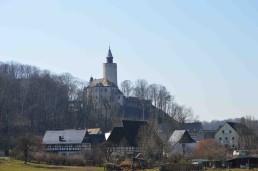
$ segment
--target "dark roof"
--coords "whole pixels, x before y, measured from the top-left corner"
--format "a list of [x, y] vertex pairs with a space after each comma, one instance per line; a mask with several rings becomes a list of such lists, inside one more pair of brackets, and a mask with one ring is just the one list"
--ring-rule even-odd
[[175, 123], [160, 123], [162, 124], [158, 124], [157, 131], [158, 134], [160, 134], [165, 137], [167, 141], [168, 140], [174, 131], [174, 130], [178, 129], [178, 125], [177, 123], [173, 124]]
[[118, 145], [122, 145], [120, 144], [124, 142], [122, 141], [126, 141], [127, 144], [125, 145], [135, 146], [135, 145], [128, 133], [125, 129], [124, 127], [114, 127], [110, 135], [107, 140], [107, 141], [112, 142], [112, 143]]
[[251, 134], [250, 130], [249, 129], [249, 128], [244, 125], [240, 123], [230, 122], [226, 122], [218, 128], [216, 132], [217, 132], [226, 124], [227, 124], [235, 130], [238, 134], [243, 134], [241, 135], [246, 134]]
[[193, 123], [186, 123], [183, 125], [183, 129], [188, 131], [190, 133], [196, 133], [204, 129], [203, 128], [203, 127], [201, 122], [195, 122]]
[[104, 142], [105, 140], [105, 135], [103, 134], [89, 134], [89, 138], [91, 143], [94, 144], [99, 144]]
[[169, 139], [169, 143], [170, 142], [172, 146], [174, 146], [178, 143], [196, 143], [196, 141], [192, 139], [188, 132], [185, 130], [175, 130]]
[[203, 131], [204, 137], [204, 139], [214, 139], [215, 138], [216, 130], [205, 130]]
[[110, 47], [109, 48], [108, 52], [107, 57], [112, 58], [113, 58], [113, 57]]
[[238, 129], [245, 128], [246, 128], [243, 124], [239, 123], [229, 122], [225, 122], [228, 123], [236, 132]]
[[178, 128], [178, 125], [171, 123], [160, 123], [162, 124], [158, 124], [158, 128], [157, 128], [159, 133], [170, 133], [171, 134], [174, 130]]
[[136, 139], [139, 131], [141, 127], [147, 124], [147, 122], [145, 121], [138, 121], [126, 120], [121, 121], [123, 122], [123, 126], [128, 133], [135, 145], [136, 143]]
[[137, 146], [137, 137], [139, 133], [140, 128], [148, 123], [145, 121], [137, 121], [127, 120], [123, 120], [122, 123], [123, 123], [123, 127], [114, 127], [110, 135], [107, 140], [113, 143], [118, 145], [124, 140], [126, 140], [128, 143], [128, 145]]

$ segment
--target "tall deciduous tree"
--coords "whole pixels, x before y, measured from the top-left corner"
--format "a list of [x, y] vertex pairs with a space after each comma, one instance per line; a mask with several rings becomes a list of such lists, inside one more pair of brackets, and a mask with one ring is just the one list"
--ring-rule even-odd
[[247, 115], [246, 117], [242, 117], [240, 120], [241, 124], [243, 125], [243, 127], [239, 127], [238, 126], [237, 131], [239, 134], [239, 143], [240, 149], [251, 150], [256, 150], [258, 147], [258, 122], [254, 117], [250, 116]]
[[162, 155], [162, 153], [165, 142], [163, 142], [161, 138], [160, 138], [155, 130], [156, 130], [157, 124], [156, 120], [151, 120], [148, 124], [144, 125], [141, 127], [137, 136], [137, 143], [143, 154], [145, 158], [154, 160], [160, 158]]
[[27, 134], [26, 136], [23, 136], [19, 138], [17, 143], [17, 147], [18, 153], [20, 150], [23, 154], [23, 159], [25, 164], [27, 164], [29, 155], [29, 153], [34, 151], [34, 152], [41, 149], [41, 142], [39, 137], [33, 136]]
[[129, 97], [131, 94], [133, 90], [133, 84], [130, 80], [126, 80], [122, 82], [120, 86], [121, 88], [121, 90], [124, 95], [124, 96]]

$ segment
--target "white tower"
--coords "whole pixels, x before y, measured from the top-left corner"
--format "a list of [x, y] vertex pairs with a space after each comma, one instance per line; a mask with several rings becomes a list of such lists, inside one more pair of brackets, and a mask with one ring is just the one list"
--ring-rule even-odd
[[106, 61], [107, 59], [106, 63], [103, 63], [103, 78], [108, 80], [116, 84], [117, 86], [117, 64], [115, 63], [113, 63], [113, 57], [109, 46], [108, 56], [107, 54]]

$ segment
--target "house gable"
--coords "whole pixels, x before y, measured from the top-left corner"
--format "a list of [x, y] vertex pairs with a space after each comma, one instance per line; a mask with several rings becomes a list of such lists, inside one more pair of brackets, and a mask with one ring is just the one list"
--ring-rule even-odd
[[226, 122], [225, 124], [218, 128], [218, 129], [215, 135], [215, 139], [221, 144], [227, 145], [231, 148], [237, 148], [239, 145], [239, 136], [240, 136], [239, 132], [244, 126], [241, 124], [240, 123]]
[[107, 140], [107, 141], [112, 143], [118, 146], [135, 146], [135, 144], [124, 127], [114, 127], [112, 131]]
[[170, 144], [171, 142], [172, 147], [179, 143], [181, 144], [185, 143], [183, 144], [188, 143], [196, 143], [196, 141], [192, 139], [188, 132], [185, 130], [175, 130], [169, 139]]
[[196, 141], [204, 139], [204, 135], [202, 123], [200, 122], [194, 122], [192, 123], [186, 123], [183, 125], [183, 129], [187, 131], [194, 140]]

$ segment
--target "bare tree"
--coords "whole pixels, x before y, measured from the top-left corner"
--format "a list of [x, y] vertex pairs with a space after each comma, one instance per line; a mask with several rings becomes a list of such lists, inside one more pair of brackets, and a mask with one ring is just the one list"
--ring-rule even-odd
[[241, 149], [252, 150], [253, 150], [257, 149], [258, 145], [258, 136], [257, 132], [258, 128], [258, 122], [254, 117], [250, 116], [247, 115], [246, 117], [242, 117], [240, 120], [240, 121], [243, 126], [239, 125], [237, 128], [237, 132], [239, 133], [239, 145]]
[[21, 151], [23, 154], [23, 159], [25, 164], [27, 164], [29, 155], [30, 152], [34, 152], [41, 149], [41, 142], [42, 142], [40, 138], [35, 136], [31, 136], [27, 134], [26, 136], [23, 136], [19, 138], [17, 144], [17, 148], [15, 148], [19, 151], [17, 152]]
[[137, 136], [137, 143], [140, 149], [140, 150], [147, 159], [153, 159], [151, 160], [158, 159], [162, 156], [163, 147], [163, 143], [164, 144], [162, 140], [157, 134], [156, 130], [157, 124], [156, 120], [151, 120], [149, 123], [141, 127]]
[[122, 82], [120, 86], [121, 86], [121, 90], [124, 95], [124, 96], [129, 97], [131, 94], [133, 90], [133, 85], [131, 81], [130, 80], [126, 80]]
[[182, 105], [178, 105], [177, 103], [173, 103], [173, 106], [172, 107], [169, 115], [181, 124], [183, 124], [187, 122], [190, 122], [198, 120], [196, 119], [198, 118], [194, 117], [192, 109], [190, 107], [186, 107]]
[[158, 85], [156, 84], [152, 84], [150, 85], [149, 85], [148, 89], [149, 97], [155, 107], [157, 107], [158, 95]]
[[138, 79], [135, 83], [134, 92], [134, 96], [137, 97], [142, 100], [146, 100], [148, 95], [147, 90], [148, 92], [148, 82], [146, 80], [142, 79]]

